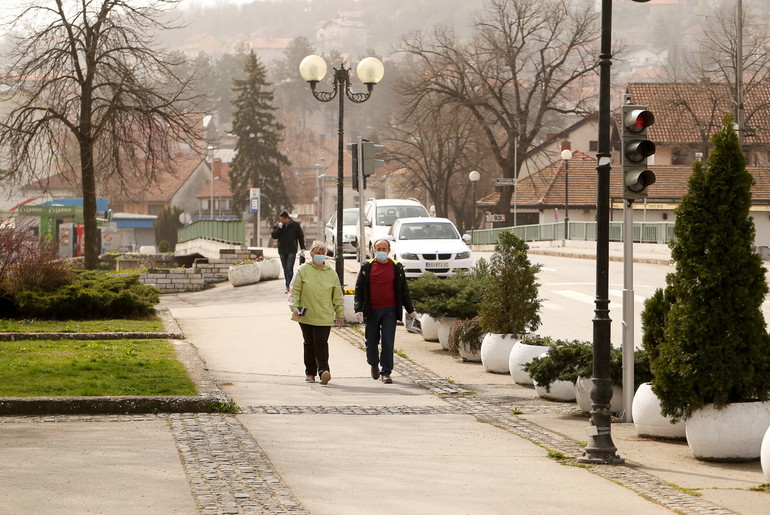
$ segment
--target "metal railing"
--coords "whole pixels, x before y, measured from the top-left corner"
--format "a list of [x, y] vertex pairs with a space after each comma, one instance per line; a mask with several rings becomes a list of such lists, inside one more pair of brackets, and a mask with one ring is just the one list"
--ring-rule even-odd
[[[544, 241], [563, 240], [565, 235], [564, 222], [555, 222], [553, 223], [477, 230], [471, 231], [472, 244], [483, 245], [491, 245], [496, 243], [499, 233], [505, 231], [509, 231], [525, 241]], [[634, 222], [633, 231], [633, 238], [634, 242], [668, 244], [673, 238], [673, 222]], [[568, 222], [568, 239], [573, 240], [596, 241], [596, 222]], [[610, 222], [609, 241], [623, 241], [623, 221], [618, 222]]]
[[183, 242], [198, 238], [203, 238], [233, 244], [243, 244], [245, 240], [245, 224], [244, 220], [198, 220], [178, 230], [178, 242]]

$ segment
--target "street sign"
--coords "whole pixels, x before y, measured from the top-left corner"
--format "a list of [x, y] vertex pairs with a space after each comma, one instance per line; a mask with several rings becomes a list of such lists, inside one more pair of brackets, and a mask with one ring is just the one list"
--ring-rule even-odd
[[495, 185], [496, 187], [500, 187], [515, 186], [516, 184], [516, 179], [514, 178], [496, 178], [495, 181]]
[[260, 208], [260, 188], [250, 188], [250, 212], [252, 213], [259, 212]]
[[486, 221], [489, 222], [502, 222], [506, 221], [506, 215], [504, 214], [487, 214], [486, 217]]
[[27, 216], [76, 216], [78, 207], [76, 206], [63, 206], [41, 205], [25, 205], [19, 207], [19, 214]]

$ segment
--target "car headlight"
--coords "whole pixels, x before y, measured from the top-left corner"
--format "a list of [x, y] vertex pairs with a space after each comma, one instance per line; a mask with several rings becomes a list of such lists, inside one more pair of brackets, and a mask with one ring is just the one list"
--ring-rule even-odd
[[471, 252], [469, 251], [465, 251], [457, 254], [456, 257], [458, 259], [466, 259], [471, 257]]
[[418, 255], [414, 253], [405, 252], [399, 254], [400, 258], [404, 260], [417, 260], [419, 259]]
[[355, 239], [355, 235], [353, 234], [343, 234], [343, 237], [346, 239], [351, 240]]

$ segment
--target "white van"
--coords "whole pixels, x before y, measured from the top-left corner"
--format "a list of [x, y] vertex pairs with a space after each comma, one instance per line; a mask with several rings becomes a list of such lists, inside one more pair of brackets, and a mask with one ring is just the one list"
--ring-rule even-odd
[[[364, 209], [364, 232], [366, 255], [372, 258], [374, 254], [374, 242], [387, 236], [393, 223], [400, 218], [429, 217], [428, 209], [415, 199], [369, 199], [366, 203]], [[360, 234], [360, 229], [357, 225], [356, 234]]]

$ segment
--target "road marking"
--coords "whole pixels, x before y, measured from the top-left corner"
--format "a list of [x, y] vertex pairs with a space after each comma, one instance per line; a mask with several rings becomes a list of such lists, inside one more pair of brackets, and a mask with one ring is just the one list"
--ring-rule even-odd
[[[594, 305], [595, 296], [590, 295], [570, 290], [557, 290], [553, 292], [576, 301], [588, 303]], [[613, 302], [609, 302], [609, 308], [620, 308], [623, 306], [621, 304]]]
[[[609, 295], [621, 298], [622, 300], [623, 295], [623, 291], [621, 290], [609, 290]], [[646, 299], [646, 297], [638, 295], [634, 295], [634, 299], [636, 303], [644, 303]]]

